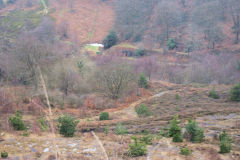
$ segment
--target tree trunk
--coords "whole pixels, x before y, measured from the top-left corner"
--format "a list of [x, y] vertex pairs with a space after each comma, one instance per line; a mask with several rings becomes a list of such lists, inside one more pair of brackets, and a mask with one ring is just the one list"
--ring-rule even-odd
[[235, 45], [236, 44], [240, 43], [239, 42], [239, 38], [240, 26], [240, 17], [238, 16], [236, 16], [236, 18], [234, 22], [235, 24], [234, 25], [234, 29], [236, 33]]
[[213, 40], [212, 45], [212, 49], [215, 49], [215, 42]]
[[169, 38], [169, 26], [167, 24], [166, 29], [166, 36], [168, 37], [166, 37], [168, 42]]
[[236, 35], [235, 44], [238, 44], [239, 42], [239, 31], [236, 31]]

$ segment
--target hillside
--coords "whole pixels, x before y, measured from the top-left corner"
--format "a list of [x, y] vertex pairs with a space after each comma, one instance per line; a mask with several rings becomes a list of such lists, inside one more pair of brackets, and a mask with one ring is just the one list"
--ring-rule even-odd
[[[110, 113], [110, 121], [98, 121], [98, 114], [86, 118], [82, 118], [83, 115], [75, 111], [74, 118], [81, 120], [77, 127], [78, 133], [72, 138], [64, 138], [57, 134], [56, 142], [62, 157], [70, 159], [79, 158], [86, 159], [104, 159], [104, 155], [97, 141], [89, 131], [94, 131], [101, 140], [109, 158], [110, 159], [129, 159], [125, 154], [127, 151], [127, 144], [129, 144], [131, 135], [134, 134], [139, 137], [143, 135], [145, 130], [154, 136], [153, 144], [148, 145], [147, 157], [153, 160], [164, 159], [190, 159], [192, 160], [201, 158], [205, 159], [222, 160], [238, 160], [240, 155], [239, 150], [239, 121], [240, 103], [227, 102], [227, 93], [230, 86], [223, 85], [215, 86], [221, 98], [217, 100], [208, 97], [208, 93], [212, 86], [197, 86], [199, 85], [186, 86], [171, 84], [163, 82], [155, 82], [155, 89], [153, 89], [151, 95], [146, 95], [131, 104], [114, 109], [106, 109], [105, 111]], [[54, 146], [52, 143], [53, 138], [51, 134], [41, 131], [39, 124], [36, 124], [36, 116], [38, 111], [28, 110], [24, 109], [26, 114], [23, 117], [24, 122], [29, 126], [35, 126], [27, 131], [32, 134], [24, 138], [21, 132], [9, 131], [7, 125], [2, 126], [2, 131], [1, 136], [4, 142], [1, 142], [0, 149], [8, 151], [12, 158], [23, 158], [34, 159], [39, 156], [41, 160], [53, 156]], [[170, 138], [163, 137], [159, 139], [158, 131], [168, 128], [169, 122], [177, 112], [180, 116], [182, 128], [186, 124], [189, 117], [194, 117], [200, 126], [204, 128], [205, 141], [200, 144], [191, 144], [188, 140], [183, 143], [173, 143]], [[218, 141], [215, 137], [224, 128], [228, 133], [232, 135], [233, 141], [232, 153], [222, 155], [218, 153]], [[150, 117], [142, 118], [136, 114], [135, 109], [140, 103], [144, 103], [148, 105], [152, 114]], [[123, 135], [115, 135], [114, 126], [120, 122], [127, 128], [129, 134]], [[193, 154], [187, 158], [178, 153], [182, 146], [188, 146], [193, 150]], [[6, 115], [1, 115], [1, 124], [6, 124]], [[103, 132], [107, 125], [109, 128], [109, 132], [107, 135]], [[145, 156], [140, 158], [129, 158], [132, 159], [146, 159]], [[175, 94], [179, 94], [180, 99], [175, 98]], [[34, 101], [33, 99], [28, 106], [33, 105]]]
[[69, 29], [70, 39], [74, 40], [75, 39], [79, 40], [79, 44], [85, 43], [89, 43], [96, 42], [101, 43], [104, 38], [112, 28], [114, 24], [114, 13], [111, 2], [106, 3], [100, 2], [97, 0], [84, 0], [82, 1], [73, 1], [72, 8], [69, 8], [70, 4], [69, 5], [70, 1], [64, 1], [61, 3], [55, 3], [51, 6], [54, 8], [55, 12], [51, 14], [56, 21], [56, 23], [57, 27], [61, 27], [65, 22], [68, 25]]
[[[128, 5], [128, 2], [124, 1], [120, 3], [110, 0], [103, 1], [99, 0], [93, 0], [87, 1], [64, 0], [60, 1], [49, 1], [48, 4], [49, 15], [54, 19], [57, 31], [62, 33], [64, 29], [69, 34], [67, 38], [68, 39], [73, 42], [79, 41], [78, 44], [95, 43], [101, 43], [110, 30], [115, 28], [118, 32], [121, 41], [130, 41], [143, 47], [154, 49], [165, 48], [166, 42], [167, 40], [162, 39], [164, 35], [165, 29], [160, 23], [165, 19], [159, 19], [159, 5], [153, 5], [158, 3], [153, 0], [147, 7], [145, 11], [137, 17], [131, 16], [131, 11], [129, 15], [123, 14], [126, 11], [130, 10], [132, 6], [131, 7], [130, 1], [128, 7], [122, 8], [124, 5]], [[208, 41], [202, 32], [202, 28], [192, 24], [193, 14], [198, 7], [201, 0], [187, 1], [179, 1], [174, 2], [174, 7], [175, 12], [169, 11], [169, 23], [174, 19], [170, 16], [175, 14], [184, 15], [183, 25], [170, 24], [168, 25], [172, 25], [169, 29], [169, 38], [175, 39], [179, 44], [178, 51], [183, 52], [189, 49], [188, 43], [201, 43], [201, 52], [209, 52], [206, 46], [211, 47]], [[233, 21], [228, 7], [226, 6], [221, 8], [222, 2], [219, 2], [219, 10], [223, 8], [224, 15], [224, 21], [219, 21], [217, 25], [222, 29], [220, 37], [215, 37], [220, 39], [219, 44], [215, 38], [216, 44], [216, 52], [236, 51], [239, 50], [239, 45], [234, 44], [234, 32], [232, 29]], [[11, 3], [1, 10], [2, 15], [6, 14], [10, 11], [16, 9], [30, 9], [41, 5], [41, 2], [36, 0], [29, 5], [27, 0], [17, 0], [15, 4], [11, 4]], [[136, 21], [134, 28], [136, 27], [135, 31], [131, 33], [131, 23], [126, 25], [123, 18], [129, 18], [129, 20]], [[139, 41], [134, 41], [134, 36], [139, 36]], [[123, 35], [127, 37], [127, 34], [132, 34], [132, 38], [130, 37], [126, 39]], [[122, 16], [115, 15], [122, 11]], [[207, 20], [203, 19], [202, 23], [207, 23]], [[135, 9], [141, 9], [139, 4]], [[127, 29], [120, 26], [124, 24]], [[142, 19], [145, 23], [138, 22]], [[216, 14], [213, 10], [211, 14]], [[144, 17], [149, 19], [144, 20]]]

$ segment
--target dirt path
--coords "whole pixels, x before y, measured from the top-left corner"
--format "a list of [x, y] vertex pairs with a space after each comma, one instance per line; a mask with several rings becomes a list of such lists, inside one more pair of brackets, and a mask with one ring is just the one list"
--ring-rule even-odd
[[137, 112], [136, 114], [135, 108], [142, 103], [144, 103], [146, 101], [151, 100], [155, 98], [158, 98], [162, 96], [167, 93], [168, 93], [168, 91], [165, 91], [161, 92], [152, 96], [138, 100], [139, 101], [134, 102], [128, 106], [128, 107], [118, 111], [116, 111], [112, 113], [111, 113], [114, 117], [117, 116], [119, 120], [120, 119], [125, 119], [129, 120], [130, 119], [134, 119], [138, 117]]
[[90, 118], [80, 119], [79, 127], [81, 128], [82, 126], [84, 129], [84, 125], [88, 126], [94, 126], [98, 127], [102, 125], [110, 125], [119, 123], [128, 121], [135, 120], [139, 117], [138, 116], [135, 110], [136, 107], [142, 103], [143, 103], [146, 101], [151, 100], [155, 98], [158, 98], [164, 95], [170, 91], [163, 91], [161, 92], [149, 97], [140, 99], [139, 100], [134, 102], [127, 107], [126, 108], [122, 108], [119, 110], [112, 111], [108, 110], [105, 110], [105, 112], [109, 112], [111, 120], [105, 121], [99, 121], [99, 116], [95, 116]]

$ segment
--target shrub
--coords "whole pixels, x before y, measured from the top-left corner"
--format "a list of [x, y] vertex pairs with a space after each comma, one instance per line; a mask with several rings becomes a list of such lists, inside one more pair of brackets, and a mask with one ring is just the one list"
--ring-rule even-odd
[[175, 97], [175, 99], [179, 100], [180, 98], [179, 94], [176, 94]]
[[134, 42], [140, 42], [142, 39], [142, 34], [136, 34], [138, 35], [134, 36], [133, 41]]
[[149, 87], [148, 82], [146, 78], [143, 73], [140, 73], [138, 82], [138, 86], [141, 88], [146, 88], [147, 89]]
[[180, 122], [178, 118], [178, 115], [175, 115], [173, 119], [170, 123], [170, 128], [168, 132], [169, 137], [173, 137], [175, 133], [176, 135], [177, 131], [178, 133], [180, 129], [181, 132], [181, 128], [178, 126]]
[[104, 131], [105, 134], [107, 135], [109, 132], [109, 126], [107, 126]]
[[180, 132], [175, 134], [174, 134], [173, 138], [173, 142], [183, 142], [182, 134]]
[[220, 153], [229, 153], [231, 150], [231, 144], [232, 140], [231, 139], [225, 131], [223, 131], [222, 135], [221, 133], [219, 137], [220, 143], [219, 148], [220, 146]]
[[181, 142], [183, 141], [182, 137], [182, 133], [181, 129], [182, 130], [180, 126], [179, 125], [180, 122], [177, 115], [175, 116], [174, 117], [170, 124], [169, 135], [169, 137], [173, 137], [173, 142]]
[[148, 144], [146, 145], [151, 145], [153, 140], [153, 135], [151, 135], [145, 134], [147, 135], [143, 135], [140, 139], [140, 142], [143, 143]]
[[168, 137], [168, 133], [169, 135], [168, 130], [167, 128], [162, 128], [164, 129], [160, 129], [157, 135], [160, 140], [162, 137]]
[[123, 127], [121, 123], [118, 123], [114, 131], [115, 131], [116, 134], [119, 135], [127, 134], [128, 132], [127, 128]]
[[135, 109], [137, 110], [135, 110], [138, 115], [138, 116], [142, 117], [146, 117], [151, 115], [151, 114], [148, 107], [144, 104], [141, 104], [140, 106]]
[[180, 154], [187, 156], [188, 155], [192, 154], [192, 152], [188, 147], [184, 147], [180, 149]]
[[204, 133], [203, 129], [198, 126], [197, 122], [190, 119], [187, 125], [186, 126], [186, 132], [188, 136], [189, 134], [190, 141], [195, 142], [202, 142], [204, 139]]
[[107, 112], [102, 112], [99, 117], [99, 119], [100, 121], [105, 120], [109, 120], [109, 113]]
[[8, 152], [4, 151], [2, 152], [1, 153], [1, 158], [7, 158], [8, 156]]
[[112, 31], [109, 32], [109, 33], [103, 41], [104, 49], [108, 49], [115, 45], [117, 43], [118, 39], [116, 32]]
[[139, 142], [139, 139], [137, 137], [133, 136], [134, 137], [130, 137], [134, 140], [134, 143], [129, 145], [129, 148], [128, 155], [132, 157], [136, 157], [146, 155], [147, 150], [146, 145], [147, 144]]
[[76, 127], [79, 121], [75, 121], [74, 118], [73, 118], [69, 115], [65, 115], [67, 116], [59, 117], [58, 120], [58, 127], [60, 134], [64, 135], [66, 137], [73, 137], [76, 130]]
[[25, 130], [26, 128], [26, 127], [22, 120], [22, 115], [17, 111], [14, 116], [9, 117], [9, 120], [14, 129], [19, 131], [20, 130]]
[[48, 130], [48, 126], [43, 118], [39, 118], [37, 121], [42, 131], [47, 131]]
[[177, 44], [174, 39], [169, 39], [167, 42], [167, 46], [169, 50], [173, 50], [173, 49], [177, 48]]
[[238, 84], [234, 85], [230, 92], [231, 100], [234, 101], [235, 101], [239, 102], [240, 100], [240, 81]]
[[142, 49], [137, 49], [135, 55], [138, 56], [142, 56], [146, 55], [146, 50]]
[[24, 130], [22, 136], [26, 136], [25, 137], [29, 136], [29, 134], [27, 130]]
[[219, 99], [219, 96], [216, 92], [214, 87], [209, 93], [209, 97], [210, 97], [214, 99]]

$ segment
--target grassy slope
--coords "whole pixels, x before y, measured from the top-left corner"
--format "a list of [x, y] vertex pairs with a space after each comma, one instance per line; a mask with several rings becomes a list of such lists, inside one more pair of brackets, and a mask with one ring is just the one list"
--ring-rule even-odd
[[63, 22], [64, 22], [68, 23], [70, 31], [71, 39], [75, 39], [79, 40], [80, 43], [95, 42], [96, 42], [100, 43], [105, 36], [107, 35], [108, 31], [112, 28], [114, 21], [114, 12], [111, 6], [104, 2], [100, 2], [97, 0], [83, 0], [79, 1], [74, 1], [73, 9], [72, 13], [69, 7], [68, 1], [64, 1], [61, 3], [55, 3], [51, 6], [57, 10], [51, 15], [56, 19], [56, 24], [59, 25]]

